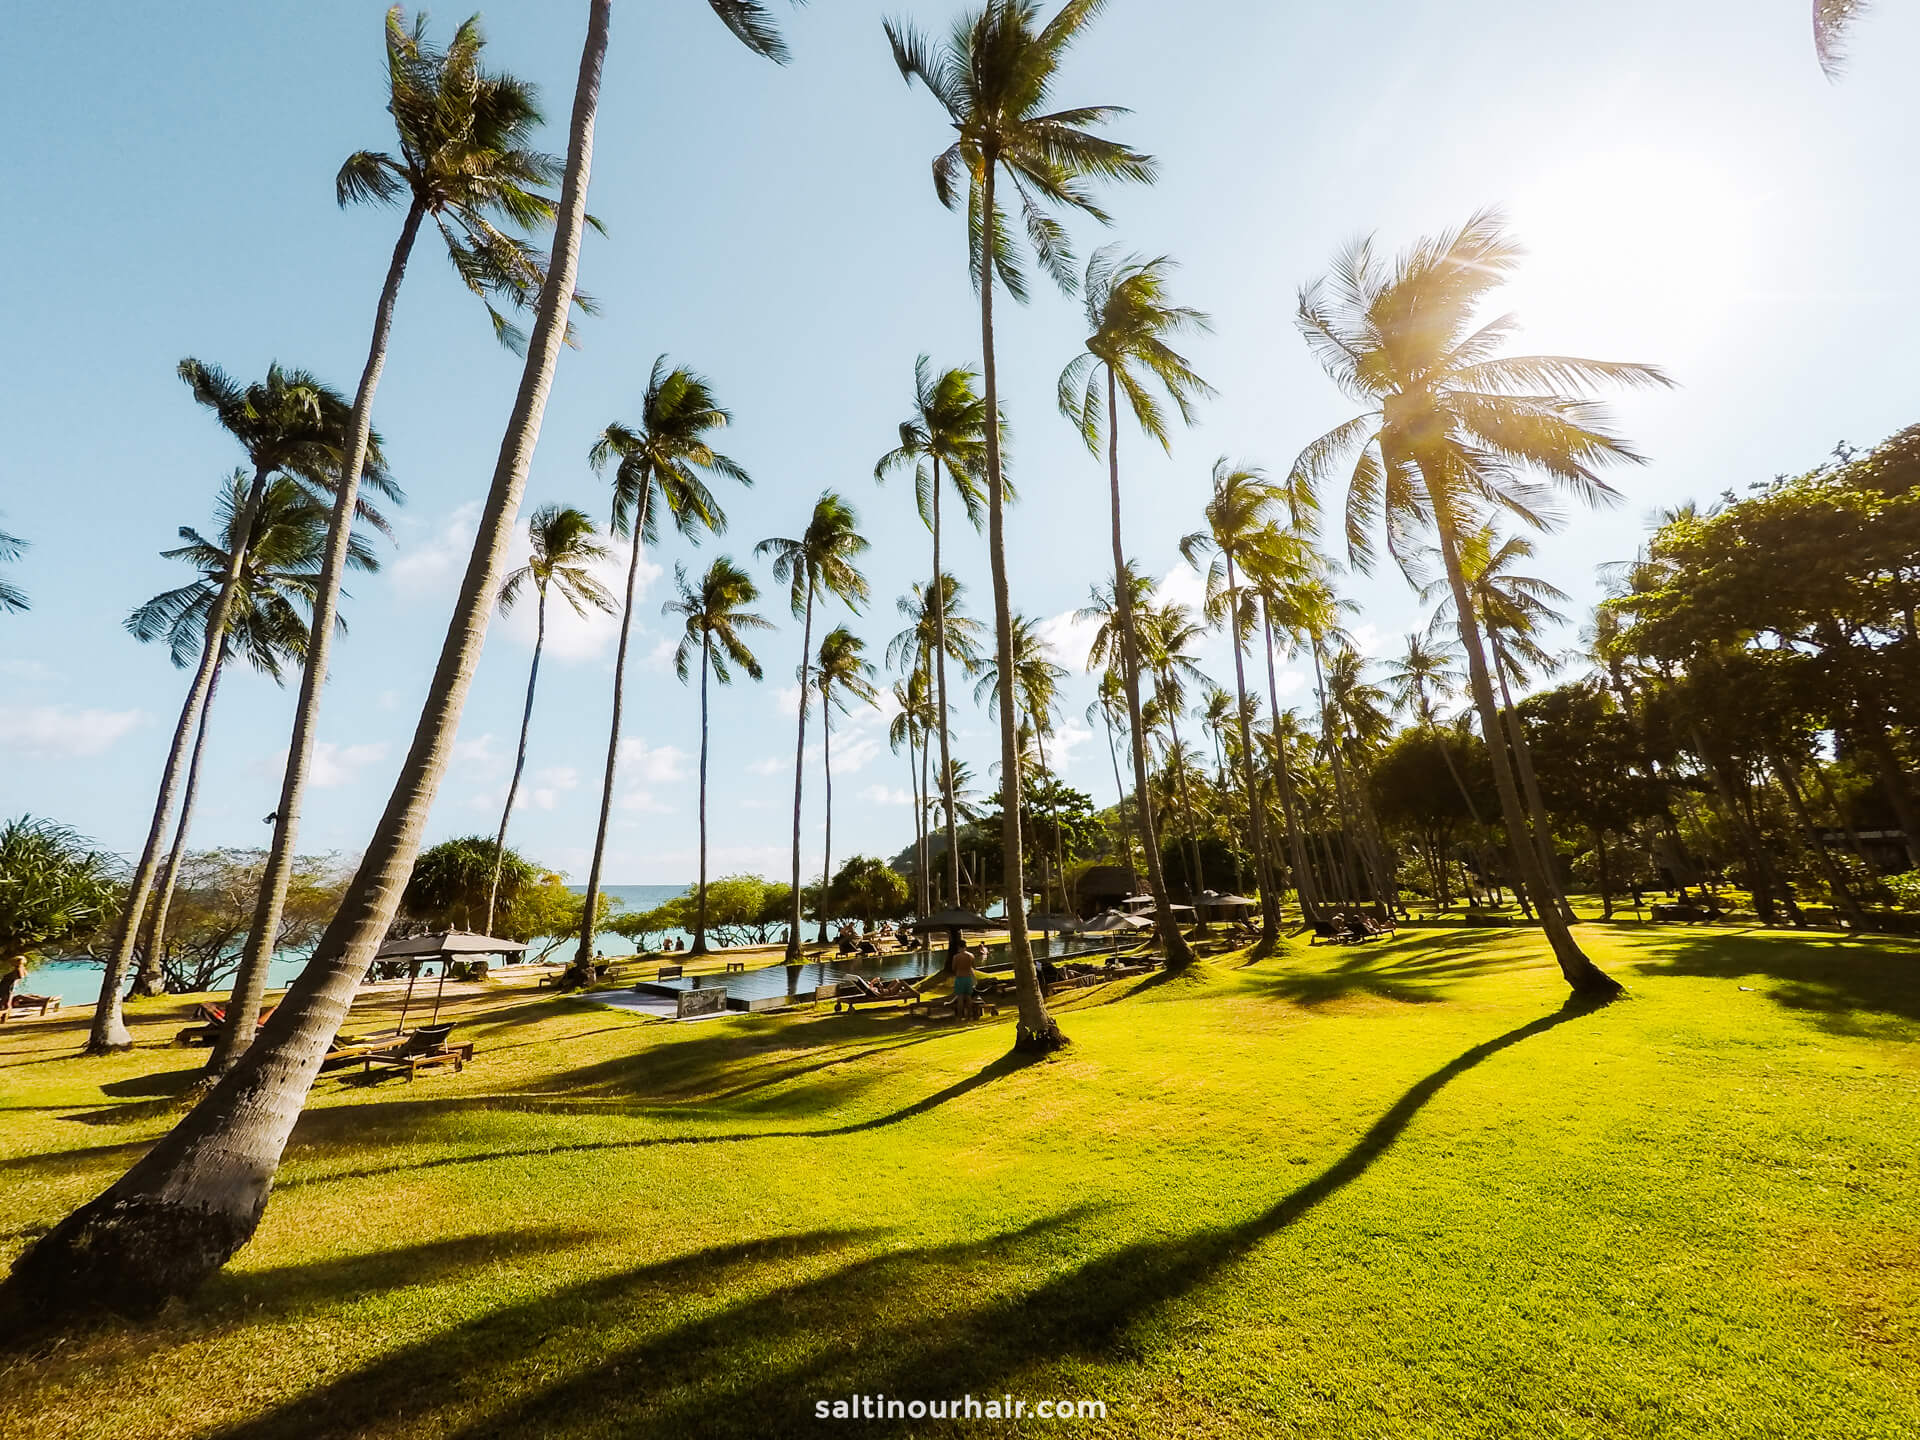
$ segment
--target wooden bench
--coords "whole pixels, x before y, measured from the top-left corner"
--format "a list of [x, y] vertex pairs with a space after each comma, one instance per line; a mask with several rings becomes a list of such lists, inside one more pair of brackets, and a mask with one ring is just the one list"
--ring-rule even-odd
[[684, 966], [680, 964], [673, 964], [669, 965], [663, 964], [658, 969], [654, 978], [658, 980], [681, 978], [684, 973]]

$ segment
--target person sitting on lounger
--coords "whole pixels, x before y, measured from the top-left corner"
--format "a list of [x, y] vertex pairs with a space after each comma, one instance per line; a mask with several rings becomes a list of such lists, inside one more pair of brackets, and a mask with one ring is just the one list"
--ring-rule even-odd
[[901, 980], [894, 979], [868, 980], [865, 976], [850, 976], [848, 982], [854, 986], [860, 997], [875, 1000], [913, 1000], [919, 998], [912, 986]]
[[1037, 962], [1038, 977], [1042, 987], [1056, 983], [1064, 977], [1062, 970], [1049, 958], [1043, 957]]

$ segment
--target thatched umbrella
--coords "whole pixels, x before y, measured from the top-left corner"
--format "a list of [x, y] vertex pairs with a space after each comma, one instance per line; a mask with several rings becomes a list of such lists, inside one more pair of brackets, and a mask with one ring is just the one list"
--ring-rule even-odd
[[455, 957], [464, 956], [523, 953], [529, 947], [524, 943], [462, 931], [443, 931], [404, 939], [387, 941], [376, 953], [374, 959], [410, 959], [408, 987], [396, 1027], [396, 1034], [402, 1029], [417, 977], [424, 964], [436, 959], [442, 962], [440, 982], [435, 995], [432, 1023], [437, 1021], [448, 966]]

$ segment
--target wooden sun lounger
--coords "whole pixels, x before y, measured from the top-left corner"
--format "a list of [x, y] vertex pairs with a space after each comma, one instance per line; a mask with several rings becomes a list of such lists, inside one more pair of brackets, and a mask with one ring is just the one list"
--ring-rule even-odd
[[[194, 1013], [202, 1023], [187, 1027], [176, 1034], [174, 1044], [179, 1045], [213, 1045], [226, 1021], [225, 1006], [204, 1003], [195, 1007]], [[263, 1006], [256, 1022], [256, 1029], [268, 1020], [276, 1006]]]
[[405, 1072], [410, 1083], [420, 1069], [440, 1068], [451, 1065], [457, 1074], [472, 1059], [475, 1047], [471, 1041], [459, 1045], [445, 1046], [432, 1051], [412, 1054], [389, 1052], [365, 1056], [363, 1073], [369, 1074], [376, 1065], [382, 1068]]
[[12, 996], [4, 1013], [0, 1013], [0, 1021], [9, 1018], [14, 1011], [26, 1012], [31, 1011], [43, 1016], [51, 1011], [60, 1009], [63, 1003], [58, 997], [21, 992], [17, 992]]

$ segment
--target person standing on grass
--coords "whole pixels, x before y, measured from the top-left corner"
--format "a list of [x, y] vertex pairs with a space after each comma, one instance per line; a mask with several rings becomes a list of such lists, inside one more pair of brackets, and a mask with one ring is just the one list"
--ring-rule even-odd
[[17, 956], [4, 975], [0, 975], [0, 1020], [4, 1020], [10, 1016], [13, 998], [17, 988], [26, 977], [27, 969], [25, 956]]
[[955, 1011], [958, 1018], [970, 1020], [977, 1017], [978, 1012], [975, 992], [977, 971], [974, 952], [963, 945], [953, 957]]

